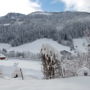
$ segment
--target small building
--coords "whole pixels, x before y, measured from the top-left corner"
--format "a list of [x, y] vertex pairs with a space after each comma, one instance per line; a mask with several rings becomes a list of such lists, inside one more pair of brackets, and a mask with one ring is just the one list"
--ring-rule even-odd
[[64, 50], [63, 49], [60, 53], [63, 55], [71, 55], [71, 52]]
[[5, 60], [6, 58], [6, 56], [2, 54], [0, 54], [0, 60]]
[[83, 67], [79, 69], [77, 73], [78, 76], [90, 76], [90, 72], [89, 68], [85, 67]]
[[60, 53], [63, 57], [64, 58], [71, 59], [71, 54], [72, 56], [71, 52], [64, 50], [63, 49]]

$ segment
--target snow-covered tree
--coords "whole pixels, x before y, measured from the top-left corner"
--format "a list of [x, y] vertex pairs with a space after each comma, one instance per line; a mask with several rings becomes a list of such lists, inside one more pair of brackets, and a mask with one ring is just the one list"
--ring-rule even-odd
[[59, 53], [51, 46], [47, 44], [44, 44], [41, 49], [41, 58], [43, 69], [44, 78], [47, 79], [57, 78], [61, 76], [62, 76], [62, 69], [61, 65], [60, 60], [61, 59]]

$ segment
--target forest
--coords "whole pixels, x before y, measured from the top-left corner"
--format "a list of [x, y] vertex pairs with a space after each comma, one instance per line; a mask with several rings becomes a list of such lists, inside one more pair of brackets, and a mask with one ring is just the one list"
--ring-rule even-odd
[[75, 38], [83, 37], [85, 35], [84, 33], [87, 28], [89, 32], [90, 28], [90, 13], [80, 12], [57, 12], [59, 13], [51, 12], [52, 13], [46, 12], [36, 12], [26, 15], [21, 14], [17, 13], [9, 13], [6, 15], [2, 17], [0, 17], [0, 42], [7, 43], [11, 44], [13, 46], [17, 46], [26, 43], [31, 42], [37, 39], [44, 38], [49, 38], [54, 40], [60, 43], [68, 46], [72, 45], [72, 39]]

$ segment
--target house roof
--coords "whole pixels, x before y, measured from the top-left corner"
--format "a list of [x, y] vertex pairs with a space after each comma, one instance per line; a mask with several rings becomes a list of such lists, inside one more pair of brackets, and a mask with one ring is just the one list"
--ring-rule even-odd
[[60, 52], [62, 55], [66, 55], [67, 54], [71, 55], [71, 53], [65, 50], [64, 50]]
[[79, 69], [78, 72], [85, 71], [90, 72], [89, 68], [85, 67], [83, 67]]

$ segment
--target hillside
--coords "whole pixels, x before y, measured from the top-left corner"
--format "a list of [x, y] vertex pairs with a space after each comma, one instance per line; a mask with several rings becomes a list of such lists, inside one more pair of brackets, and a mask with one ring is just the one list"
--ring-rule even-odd
[[42, 47], [43, 44], [48, 44], [52, 46], [57, 50], [60, 51], [65, 50], [70, 51], [70, 48], [66, 46], [62, 45], [51, 39], [47, 39], [46, 38], [42, 39], [39, 39], [33, 42], [24, 44], [19, 46], [13, 47], [12, 46], [9, 50], [8, 48], [8, 51], [13, 51], [24, 52], [28, 52], [29, 51], [33, 53], [40, 53], [40, 51]]
[[7, 50], [11, 48], [11, 45], [9, 44], [4, 43], [0, 43], [0, 50], [5, 49]]
[[[75, 38], [82, 37], [84, 36], [84, 32], [86, 29], [90, 30], [90, 25], [89, 27], [90, 21], [90, 13], [82, 12], [51, 12], [52, 13], [46, 12], [35, 12], [28, 15], [25, 15], [17, 13], [9, 13], [6, 15], [2, 17], [0, 17], [0, 42], [4, 43], [8, 43], [12, 45], [13, 46], [17, 46], [26, 43], [31, 42], [37, 39], [43, 38], [47, 38], [52, 39], [60, 43], [68, 46], [72, 46], [72, 39]], [[65, 41], [65, 43], [62, 42]]]
[[87, 52], [88, 48], [88, 46], [87, 48], [88, 44], [85, 38], [83, 38], [73, 39], [74, 50], [71, 51], [71, 48], [67, 46], [65, 46], [59, 43], [58, 42], [51, 39], [43, 38], [44, 39], [39, 39], [32, 42], [17, 46], [13, 47], [11, 45], [3, 43], [0, 43], [0, 50], [5, 49], [8, 51], [24, 52], [31, 52], [35, 54], [39, 53], [41, 49], [43, 44], [48, 44], [55, 48], [58, 52], [65, 50], [72, 53], [73, 55], [75, 51], [81, 52], [84, 53], [82, 52]]

